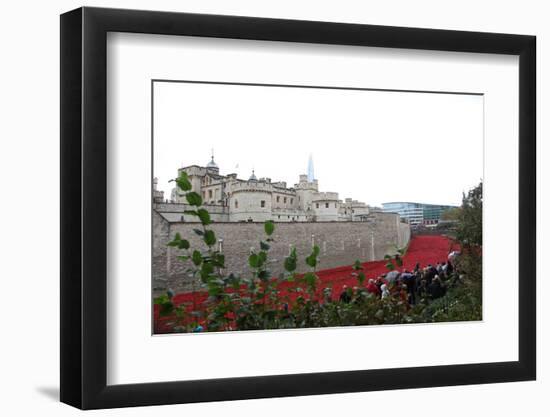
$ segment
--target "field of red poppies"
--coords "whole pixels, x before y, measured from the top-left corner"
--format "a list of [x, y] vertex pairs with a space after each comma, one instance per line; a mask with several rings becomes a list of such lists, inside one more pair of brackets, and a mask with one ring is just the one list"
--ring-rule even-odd
[[[422, 268], [428, 264], [446, 261], [450, 251], [458, 249], [448, 237], [439, 235], [425, 235], [413, 237], [403, 258], [403, 269], [413, 270], [417, 262]], [[352, 287], [357, 285], [357, 279], [351, 265], [317, 271], [319, 280], [317, 288], [321, 289], [328, 287], [332, 288], [332, 298], [337, 299], [344, 285]], [[208, 296], [206, 292], [201, 291], [176, 294], [172, 299], [174, 306], [185, 304], [188, 310], [192, 310], [203, 303]], [[387, 272], [386, 261], [380, 261], [366, 262], [362, 264], [363, 272], [367, 279], [377, 277]], [[163, 323], [170, 319], [165, 317], [159, 318], [157, 305], [155, 306], [154, 317], [156, 329], [162, 331]], [[278, 287], [281, 296], [289, 295], [289, 289], [297, 284], [291, 282], [282, 282]]]

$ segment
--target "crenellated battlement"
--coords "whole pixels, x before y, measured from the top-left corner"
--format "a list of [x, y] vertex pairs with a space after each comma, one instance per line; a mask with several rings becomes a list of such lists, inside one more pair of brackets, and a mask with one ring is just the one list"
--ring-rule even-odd
[[259, 181], [239, 181], [231, 184], [230, 191], [231, 193], [246, 192], [251, 192], [272, 193], [273, 191], [273, 185], [270, 183]]
[[316, 202], [319, 201], [329, 201], [333, 202], [334, 201], [338, 201], [338, 193], [334, 192], [319, 192], [315, 194], [314, 193], [312, 201]]

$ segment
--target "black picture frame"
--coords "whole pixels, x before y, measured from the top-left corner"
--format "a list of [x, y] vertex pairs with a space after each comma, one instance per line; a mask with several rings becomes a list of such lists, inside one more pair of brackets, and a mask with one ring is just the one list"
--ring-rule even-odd
[[[82, 409], [90, 409], [320, 394], [534, 380], [536, 376], [536, 99], [536, 38], [531, 36], [334, 23], [148, 11], [92, 8], [84, 7], [61, 15], [61, 300], [61, 401]], [[519, 273], [519, 361], [507, 362], [264, 376], [107, 386], [106, 308], [107, 179], [106, 41], [108, 32], [122, 32], [328, 44], [517, 55], [519, 59]]]

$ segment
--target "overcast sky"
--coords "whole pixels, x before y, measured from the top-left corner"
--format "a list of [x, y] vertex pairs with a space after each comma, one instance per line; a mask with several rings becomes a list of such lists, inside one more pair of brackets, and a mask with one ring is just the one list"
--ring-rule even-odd
[[483, 175], [483, 97], [468, 95], [313, 89], [277, 87], [167, 83], [156, 82], [154, 88], [154, 176], [159, 177], [159, 187], [169, 199], [172, 184], [167, 182], [176, 176], [178, 167], [195, 164], [203, 166], [209, 161], [212, 148], [221, 174], [237, 173], [240, 178], [248, 178], [253, 168], [257, 176], [286, 181], [290, 187], [298, 182], [298, 175], [306, 173], [309, 154], [313, 155], [314, 167], [320, 190], [338, 192], [340, 200], [349, 197], [374, 205], [392, 201], [413, 201], [427, 203], [460, 205], [463, 192], [477, 185]]

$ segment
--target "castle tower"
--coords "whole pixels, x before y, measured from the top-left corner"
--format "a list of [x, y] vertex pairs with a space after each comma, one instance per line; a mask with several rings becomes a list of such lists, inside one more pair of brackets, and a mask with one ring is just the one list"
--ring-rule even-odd
[[312, 203], [313, 197], [318, 191], [318, 180], [308, 181], [308, 175], [303, 174], [299, 176], [299, 183], [295, 184], [295, 188], [298, 199], [298, 205], [300, 209], [306, 211], [306, 215], [313, 214], [311, 211], [312, 209]]
[[164, 201], [164, 191], [160, 190], [158, 190], [158, 178], [154, 176], [153, 181], [153, 202], [156, 203], [163, 203]]
[[211, 161], [206, 165], [206, 169], [216, 174], [219, 174], [219, 168], [217, 164], [215, 163], [214, 158], [214, 151], [212, 148]]

